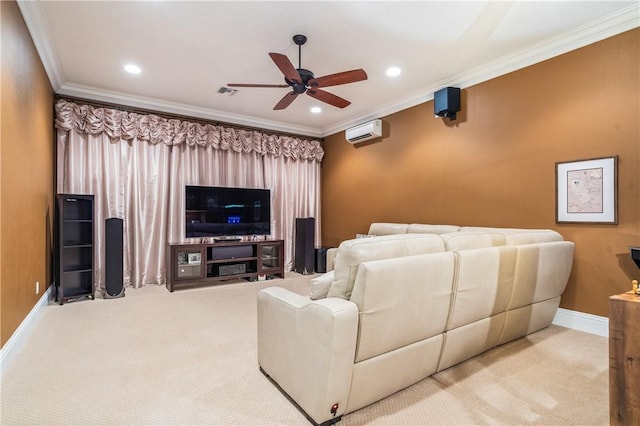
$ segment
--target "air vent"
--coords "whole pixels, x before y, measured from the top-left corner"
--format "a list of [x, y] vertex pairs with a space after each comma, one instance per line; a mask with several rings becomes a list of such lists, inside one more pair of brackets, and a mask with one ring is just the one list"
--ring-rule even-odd
[[357, 136], [353, 137], [349, 139], [350, 142], [354, 142], [359, 141], [364, 139], [368, 139], [374, 135], [370, 132]]
[[234, 89], [222, 86], [217, 90], [217, 94], [218, 93], [230, 96], [234, 95], [237, 91], [237, 89]]

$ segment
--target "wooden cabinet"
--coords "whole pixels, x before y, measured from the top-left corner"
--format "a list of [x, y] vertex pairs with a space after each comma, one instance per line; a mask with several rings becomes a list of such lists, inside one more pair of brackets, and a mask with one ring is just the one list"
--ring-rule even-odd
[[56, 194], [56, 214], [55, 237], [56, 245], [54, 254], [55, 258], [55, 299], [61, 304], [72, 299], [88, 297], [93, 299], [95, 294], [94, 267], [94, 195]]
[[251, 280], [271, 278], [275, 277], [284, 278], [284, 240], [267, 240], [254, 242], [224, 242], [201, 244], [170, 244], [168, 263], [167, 289], [172, 292], [177, 289], [209, 285], [233, 279], [246, 279]]
[[284, 245], [282, 240], [276, 241], [264, 241], [257, 244], [258, 268], [258, 276], [265, 276], [265, 278], [271, 276], [279, 276], [280, 278], [284, 278], [284, 267], [283, 263], [284, 255]]
[[629, 293], [609, 297], [609, 367], [610, 425], [640, 425], [640, 297]]

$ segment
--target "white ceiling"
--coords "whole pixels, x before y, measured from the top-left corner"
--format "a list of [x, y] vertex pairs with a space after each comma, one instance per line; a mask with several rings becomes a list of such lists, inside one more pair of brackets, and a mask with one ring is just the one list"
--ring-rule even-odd
[[[638, 0], [634, 1], [302, 1], [212, 1], [206, 2], [160, 1], [87, 2], [67, 1], [22, 1], [18, 3], [55, 91], [60, 94], [287, 132], [323, 137], [367, 120], [389, 114], [431, 100], [434, 91], [446, 86], [466, 87], [640, 26]], [[242, 88], [232, 96], [216, 93], [226, 83], [285, 84], [281, 73], [269, 57], [268, 52], [284, 53], [298, 67], [298, 48], [291, 39], [294, 34], [305, 34], [309, 39], [302, 49], [302, 66], [320, 76], [358, 68], [366, 70], [369, 80], [325, 89], [353, 103], [342, 110], [301, 94], [286, 110], [274, 111], [273, 106], [290, 90], [283, 88]], [[122, 66], [133, 62], [143, 69], [139, 76], [125, 73]], [[403, 73], [397, 78], [386, 77], [385, 70], [391, 65], [401, 67]], [[311, 114], [310, 106], [322, 106], [321, 114]]]

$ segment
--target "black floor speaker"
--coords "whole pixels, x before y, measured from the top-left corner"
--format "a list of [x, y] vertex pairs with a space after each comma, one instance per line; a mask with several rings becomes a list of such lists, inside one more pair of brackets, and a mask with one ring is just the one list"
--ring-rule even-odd
[[123, 270], [123, 220], [119, 218], [110, 218], [105, 220], [105, 290], [102, 296], [106, 299], [120, 298], [124, 296]]
[[312, 217], [308, 218], [296, 218], [295, 241], [294, 266], [294, 271], [303, 274], [310, 274], [314, 273], [315, 255], [315, 218]]

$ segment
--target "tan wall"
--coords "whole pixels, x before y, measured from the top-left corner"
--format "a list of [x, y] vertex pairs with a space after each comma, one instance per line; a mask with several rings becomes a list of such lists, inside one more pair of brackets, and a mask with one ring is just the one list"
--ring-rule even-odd
[[[51, 247], [52, 243], [54, 138], [53, 133], [53, 92], [24, 22], [15, 2], [1, 1], [1, 12], [1, 121], [0, 158], [0, 293], [1, 319], [0, 342], [4, 345], [37, 302], [51, 282]], [[35, 294], [35, 284], [40, 281], [40, 295]]]
[[[631, 277], [639, 278], [640, 272], [630, 260], [627, 246], [640, 244], [640, 55], [640, 28], [466, 89], [462, 91], [462, 112], [452, 126], [434, 117], [432, 101], [383, 118], [386, 136], [381, 140], [354, 146], [347, 143], [342, 132], [326, 138], [322, 174], [322, 245], [333, 246], [357, 233], [366, 232], [371, 222], [403, 222], [554, 229], [576, 244], [575, 260], [569, 284], [562, 298], [561, 307], [602, 316], [608, 316], [608, 296], [630, 290]], [[618, 182], [618, 225], [560, 225], [555, 223], [555, 162], [619, 155]]]

